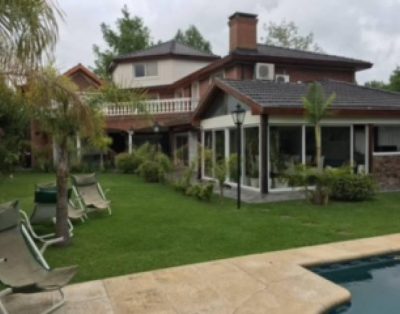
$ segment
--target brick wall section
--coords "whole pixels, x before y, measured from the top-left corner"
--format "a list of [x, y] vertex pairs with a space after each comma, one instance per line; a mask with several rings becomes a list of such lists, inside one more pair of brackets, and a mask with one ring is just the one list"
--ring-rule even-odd
[[236, 14], [231, 17], [229, 21], [230, 33], [230, 51], [234, 51], [234, 50], [238, 49], [257, 50], [257, 18], [254, 16], [249, 16], [238, 14], [237, 16]]
[[373, 156], [372, 173], [375, 178], [383, 190], [400, 190], [400, 155], [393, 155], [391, 156]]

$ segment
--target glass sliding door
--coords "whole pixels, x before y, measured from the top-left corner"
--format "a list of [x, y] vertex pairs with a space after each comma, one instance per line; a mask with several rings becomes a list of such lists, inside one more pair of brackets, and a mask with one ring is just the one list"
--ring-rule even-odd
[[270, 126], [270, 133], [269, 142], [270, 160], [269, 175], [271, 182], [271, 189], [289, 188], [285, 174], [289, 171], [294, 169], [298, 165], [302, 163], [302, 126]]
[[259, 187], [259, 166], [260, 162], [259, 155], [259, 127], [248, 127], [243, 129], [244, 135], [244, 143], [243, 141], [244, 149], [244, 175], [243, 177], [244, 181], [244, 185], [245, 185], [257, 188]]
[[216, 163], [223, 162], [225, 159], [225, 134], [224, 130], [217, 130], [219, 131], [215, 131], [215, 139], [214, 156], [213, 158], [214, 162], [218, 162]]
[[353, 143], [354, 147], [352, 148], [354, 149], [353, 158], [354, 159], [353, 163], [356, 173], [366, 173], [367, 171], [367, 146], [366, 129], [365, 125], [354, 125], [353, 130], [354, 128], [353, 135], [354, 136]]
[[175, 149], [176, 162], [178, 165], [187, 166], [189, 165], [189, 149], [188, 142], [189, 144], [188, 134], [180, 134], [176, 135], [175, 139], [176, 151]]
[[204, 144], [203, 153], [204, 171], [204, 175], [207, 177], [212, 177], [213, 175], [212, 170], [213, 156], [212, 158], [213, 152], [213, 135], [212, 131], [205, 131], [204, 134]]
[[334, 168], [344, 166], [348, 166], [351, 164], [350, 159], [351, 159], [350, 152], [350, 129], [349, 125], [344, 127], [322, 127], [322, 158], [324, 167], [330, 167]]
[[[351, 155], [350, 148], [350, 126], [322, 126], [321, 131], [321, 160], [323, 167], [330, 167], [334, 168], [343, 166], [350, 165]], [[314, 127], [310, 126], [306, 126], [306, 154], [305, 158], [307, 166], [316, 166], [315, 155], [316, 155], [315, 132]]]
[[237, 174], [238, 176], [237, 167], [237, 130], [235, 129], [229, 129], [229, 181], [237, 183]]

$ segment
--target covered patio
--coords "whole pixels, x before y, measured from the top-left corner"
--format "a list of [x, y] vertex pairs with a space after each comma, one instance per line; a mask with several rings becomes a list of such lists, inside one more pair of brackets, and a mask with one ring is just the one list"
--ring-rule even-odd
[[[314, 127], [308, 123], [300, 98], [307, 93], [308, 83], [280, 83], [264, 81], [241, 81], [217, 80], [195, 113], [195, 121], [200, 125], [202, 136], [202, 145], [213, 153], [210, 161], [205, 161], [203, 155], [202, 174], [203, 179], [213, 179], [215, 175], [212, 171], [212, 165], [223, 159], [228, 159], [237, 152], [237, 131], [230, 114], [238, 103], [246, 110], [241, 136], [242, 147], [241, 154], [242, 185], [245, 189], [261, 192], [262, 194], [283, 192], [294, 190], [288, 184], [285, 174], [299, 165], [315, 166], [315, 134]], [[327, 95], [335, 93], [337, 97], [327, 118], [322, 120], [322, 161], [324, 167], [333, 168], [347, 166], [353, 169], [354, 173], [372, 173], [384, 189], [400, 189], [400, 183], [400, 134], [400, 95], [341, 82], [331, 81], [320, 82]], [[230, 186], [235, 187], [235, 174], [229, 173], [226, 180]], [[385, 161], [390, 161], [392, 171], [388, 171]]]

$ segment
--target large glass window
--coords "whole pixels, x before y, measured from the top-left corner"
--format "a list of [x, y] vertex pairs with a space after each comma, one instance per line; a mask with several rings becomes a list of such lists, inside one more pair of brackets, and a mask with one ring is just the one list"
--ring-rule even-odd
[[[327, 127], [323, 126], [321, 129], [321, 160], [323, 167], [338, 167], [348, 165], [350, 164], [350, 127]], [[311, 125], [306, 128], [306, 164], [310, 166], [316, 166], [315, 155], [316, 155], [315, 130]]]
[[354, 161], [353, 162], [357, 173], [363, 173], [367, 172], [366, 165], [366, 130], [364, 125], [355, 125], [354, 128], [354, 135], [353, 133], [354, 138], [353, 142], [354, 148], [353, 146], [354, 151], [353, 156]]
[[400, 152], [400, 126], [375, 126], [374, 129], [374, 152]]
[[188, 135], [186, 134], [179, 134], [177, 135], [176, 136], [176, 160], [179, 165], [182, 165], [187, 166], [189, 163], [189, 154], [188, 139]]
[[285, 177], [286, 173], [302, 162], [302, 126], [272, 126], [270, 129], [270, 170], [271, 188], [284, 188], [288, 187], [288, 183]]
[[215, 145], [214, 154], [215, 152], [214, 161], [217, 162], [223, 162], [225, 159], [225, 134], [223, 130], [218, 130], [220, 131], [215, 131]]
[[250, 186], [255, 187], [259, 187], [259, 165], [260, 161], [259, 156], [259, 127], [251, 127], [249, 128], [244, 128], [244, 150], [245, 154], [244, 159], [244, 184]]
[[235, 129], [230, 129], [229, 132], [229, 161], [230, 159], [229, 168], [229, 180], [232, 182], [237, 182], [237, 174], [238, 176], [237, 167], [237, 130]]
[[322, 127], [322, 151], [323, 161], [324, 167], [337, 167], [346, 166], [350, 165], [350, 127], [346, 126], [347, 127]]
[[212, 164], [213, 160], [212, 156], [213, 142], [213, 136], [212, 131], [205, 131], [204, 134], [204, 149], [203, 153], [204, 163], [204, 175], [208, 177], [212, 177], [213, 176], [212, 171]]

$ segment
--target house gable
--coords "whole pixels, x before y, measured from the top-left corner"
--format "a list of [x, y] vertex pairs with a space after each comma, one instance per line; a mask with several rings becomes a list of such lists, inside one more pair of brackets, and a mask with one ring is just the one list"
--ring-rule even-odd
[[70, 69], [64, 73], [64, 76], [69, 77], [77, 86], [80, 91], [86, 91], [95, 90], [99, 89], [102, 85], [103, 83], [99, 77], [97, 75], [81, 64], [79, 63], [78, 65]]

